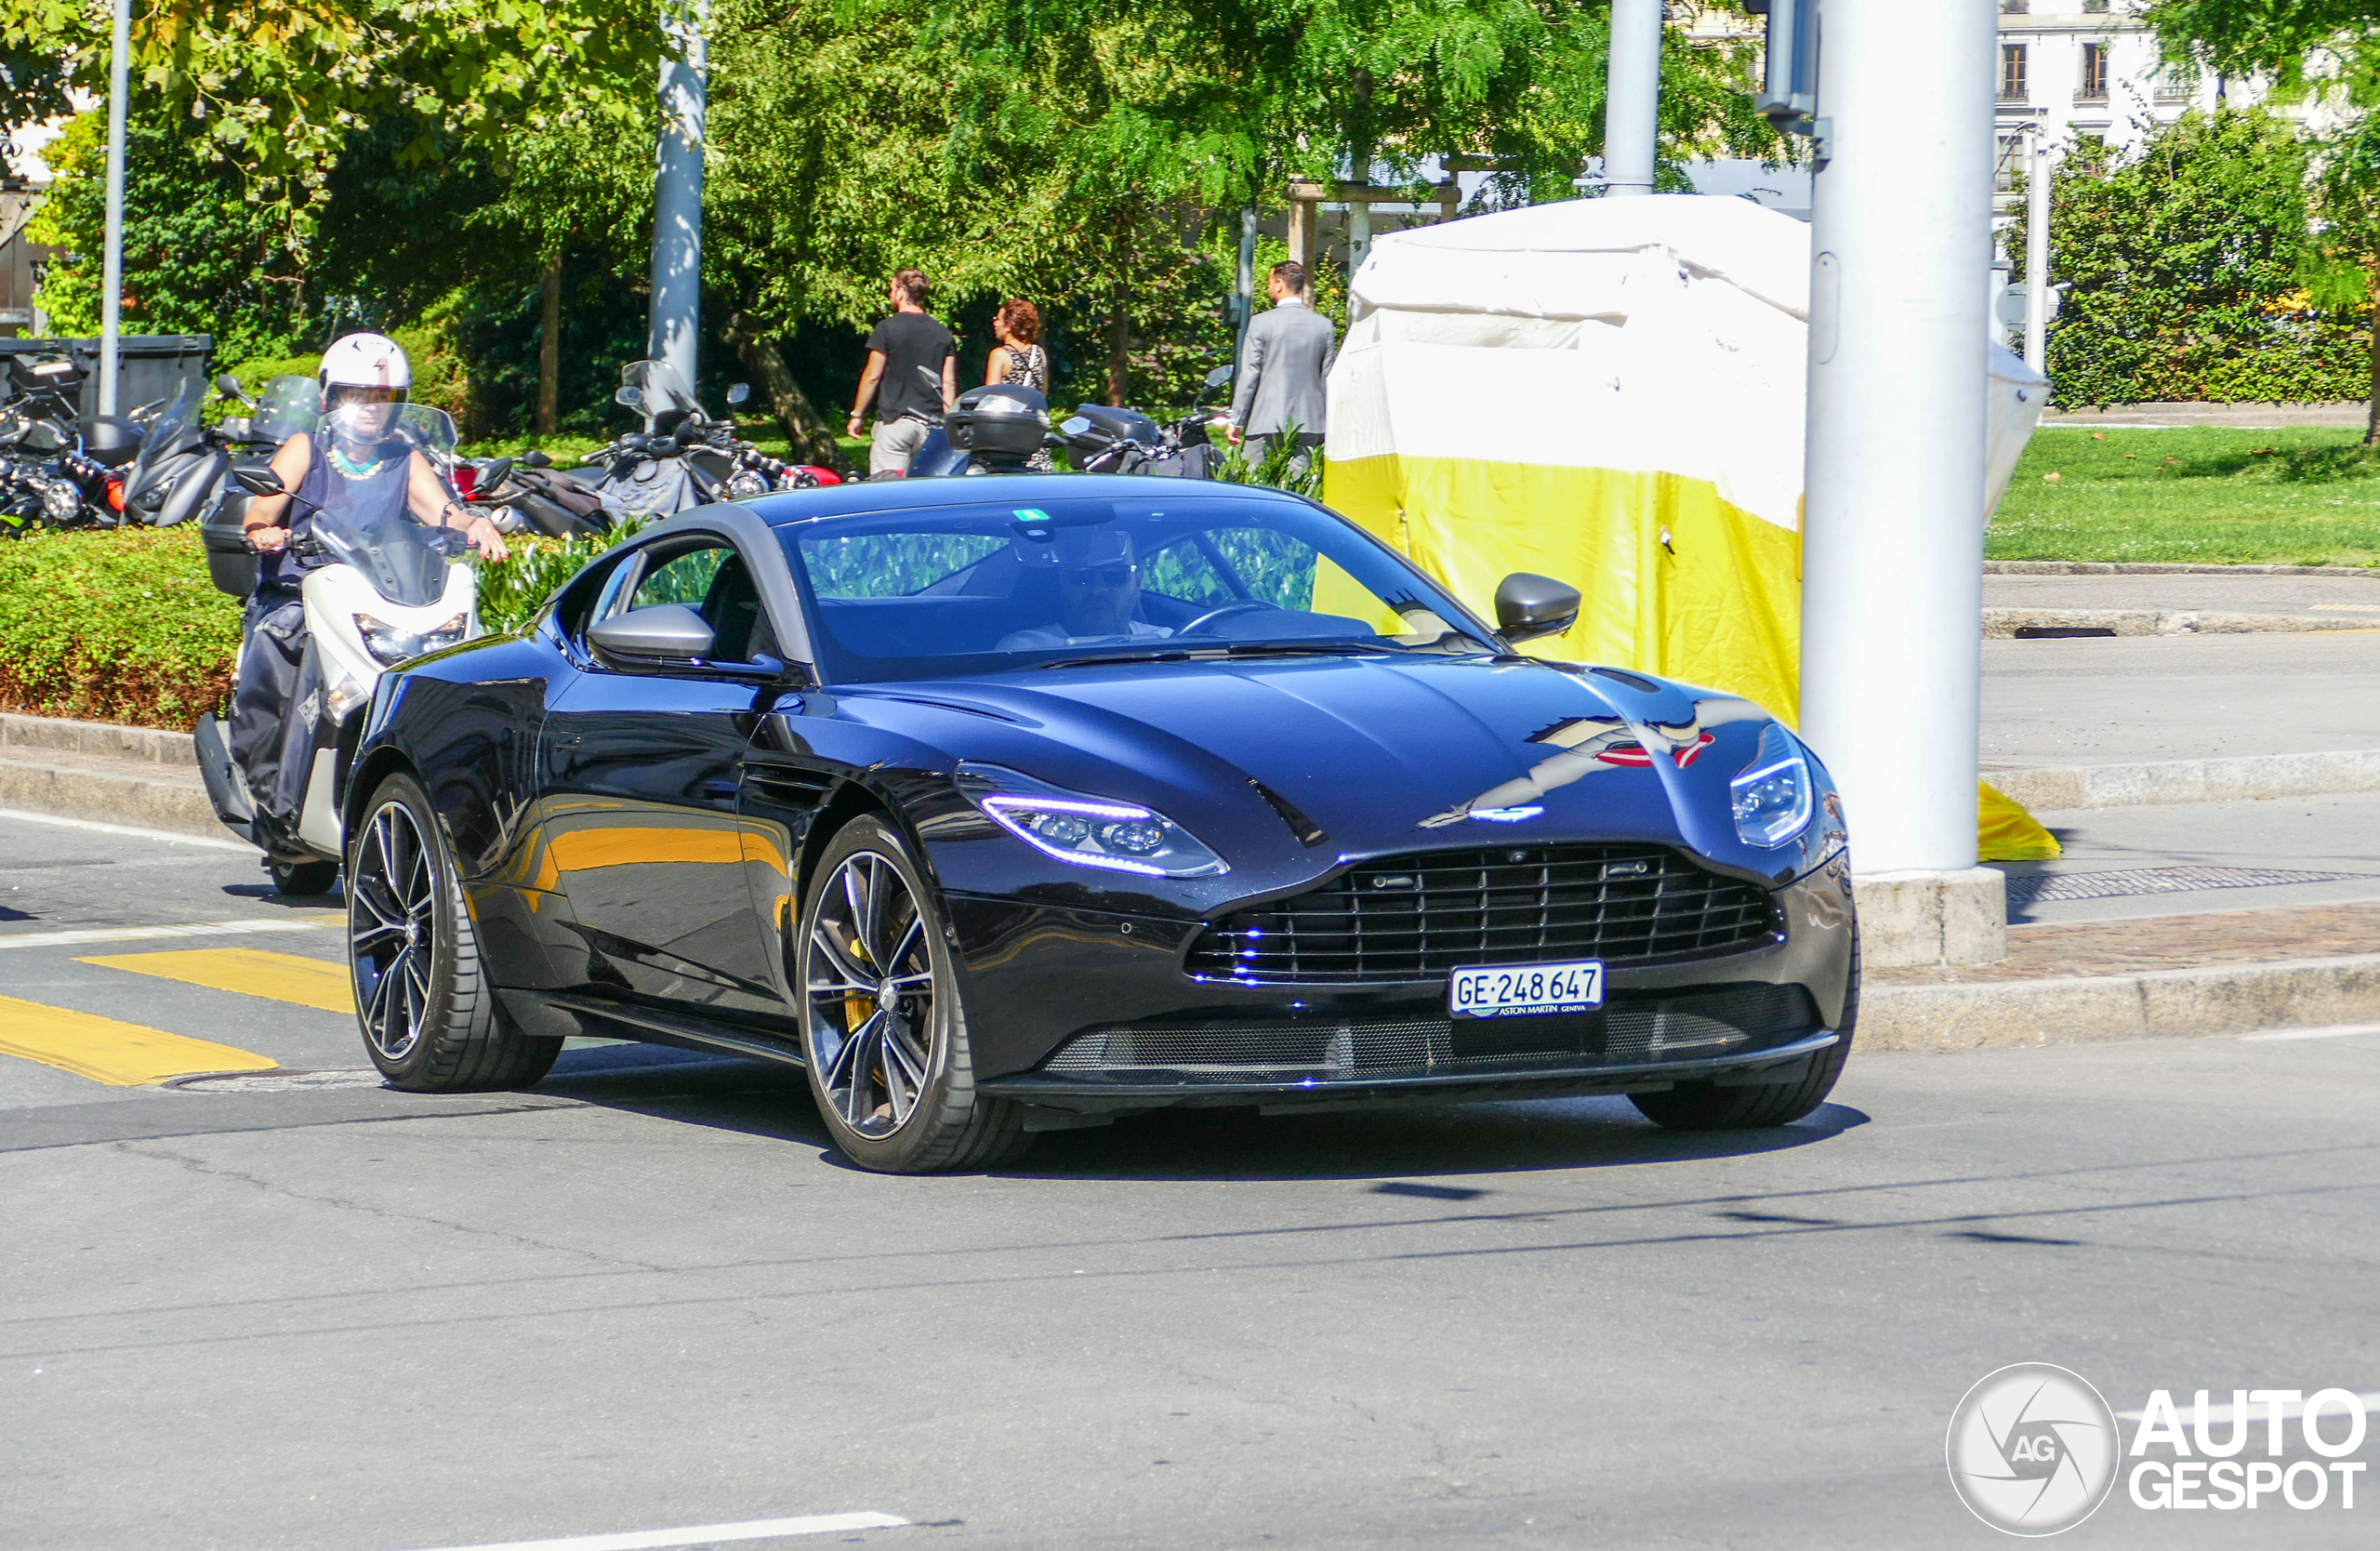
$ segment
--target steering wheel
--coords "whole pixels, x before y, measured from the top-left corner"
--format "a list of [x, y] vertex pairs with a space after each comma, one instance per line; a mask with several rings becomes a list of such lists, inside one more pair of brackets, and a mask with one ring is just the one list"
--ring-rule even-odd
[[1275, 605], [1260, 601], [1238, 601], [1211, 609], [1179, 628], [1175, 634], [1185, 635], [1195, 633], [1224, 616], [1253, 610], [1273, 609]]

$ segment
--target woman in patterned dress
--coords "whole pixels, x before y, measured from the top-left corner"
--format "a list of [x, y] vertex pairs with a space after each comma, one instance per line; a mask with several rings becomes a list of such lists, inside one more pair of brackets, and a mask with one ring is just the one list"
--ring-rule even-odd
[[[1014, 298], [1002, 303], [993, 324], [998, 342], [987, 358], [985, 385], [1015, 384], [1030, 387], [1046, 396], [1050, 386], [1048, 354], [1038, 342], [1042, 325], [1040, 315], [1031, 301]], [[1026, 464], [1029, 469], [1040, 472], [1054, 469], [1050, 451], [1046, 447], [1034, 453]]]

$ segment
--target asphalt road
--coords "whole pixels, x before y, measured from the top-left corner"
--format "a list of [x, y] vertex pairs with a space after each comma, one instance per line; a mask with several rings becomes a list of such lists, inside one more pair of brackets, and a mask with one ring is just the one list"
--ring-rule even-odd
[[[2342, 632], [1983, 641], [1981, 754], [1988, 780], [1991, 765], [2079, 765], [2380, 749], [2380, 629]], [[2380, 584], [2349, 577], [2347, 583], [2380, 603]]]
[[[1694, 1140], [1655, 1131], [1620, 1101], [1572, 1101], [1285, 1118], [1221, 1113], [1148, 1119], [1047, 1138], [1026, 1165], [997, 1175], [895, 1180], [856, 1173], [830, 1154], [796, 1074], [622, 1045], [575, 1049], [534, 1093], [430, 1101], [362, 1086], [303, 1089], [270, 1073], [229, 1090], [113, 1087], [0, 1056], [0, 1548], [408, 1551], [872, 1510], [909, 1527], [744, 1543], [1067, 1546], [1981, 1546], [2004, 1543], [1959, 1505], [1942, 1465], [1945, 1425], [1966, 1388], [2003, 1364], [2041, 1359], [2077, 1370], [2122, 1412], [2160, 1389], [2380, 1389], [2380, 1034], [2307, 1039], [2220, 1039], [1946, 1056], [1856, 1054], [1833, 1104], [1794, 1128]], [[364, 1064], [342, 1015], [126, 967], [136, 955], [237, 947], [316, 961], [336, 952], [337, 934], [300, 924], [245, 935], [38, 946], [29, 936], [315, 911], [237, 892], [259, 876], [244, 856], [0, 819], [0, 995], [333, 1069]], [[2154, 1513], [2116, 1493], [2065, 1545], [2368, 1546], [2380, 1500], [2368, 1471], [2355, 1508]], [[0, 1011], [0, 1041], [40, 1017]], [[2380, 1464], [2380, 1427], [2352, 1459]]]

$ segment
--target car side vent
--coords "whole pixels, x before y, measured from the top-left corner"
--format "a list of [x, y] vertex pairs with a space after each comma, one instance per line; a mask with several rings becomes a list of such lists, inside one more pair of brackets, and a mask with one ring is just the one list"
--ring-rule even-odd
[[1310, 848], [1326, 842], [1329, 838], [1328, 833], [1283, 796], [1260, 780], [1251, 777], [1250, 784], [1283, 820], [1302, 846]]
[[743, 779], [747, 790], [760, 799], [795, 808], [814, 808], [834, 786], [834, 776], [825, 772], [773, 764], [747, 767]]

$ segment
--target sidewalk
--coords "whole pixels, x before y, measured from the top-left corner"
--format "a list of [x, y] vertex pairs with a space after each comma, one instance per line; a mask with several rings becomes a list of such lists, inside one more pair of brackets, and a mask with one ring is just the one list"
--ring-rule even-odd
[[229, 838], [206, 797], [190, 735], [0, 713], [0, 807], [213, 838]]

